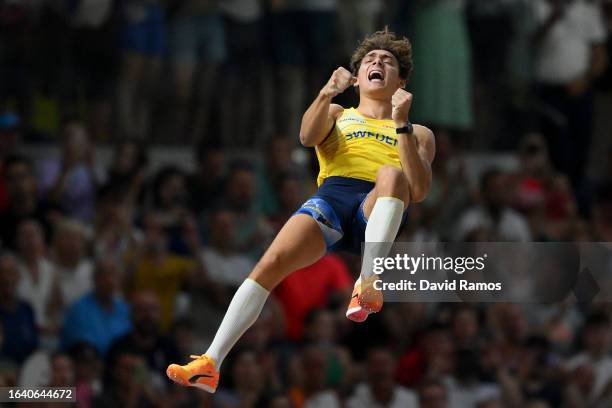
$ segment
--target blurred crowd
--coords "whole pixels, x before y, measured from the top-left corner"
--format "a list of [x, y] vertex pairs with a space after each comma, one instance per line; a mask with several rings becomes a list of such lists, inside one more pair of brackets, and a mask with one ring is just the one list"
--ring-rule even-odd
[[[343, 317], [361, 259], [347, 254], [330, 254], [310, 267], [295, 272], [275, 290], [256, 324], [246, 333], [222, 367], [221, 388], [213, 395], [175, 387], [165, 378], [165, 366], [206, 350], [233, 294], [283, 224], [315, 189], [316, 160], [296, 147], [300, 114], [334, 67], [345, 63], [357, 40], [385, 24], [412, 38], [416, 70], [409, 88], [415, 93], [414, 120], [435, 129], [437, 148], [432, 188], [426, 202], [411, 206], [401, 241], [543, 241], [612, 242], [612, 75], [609, 66], [612, 2], [605, 0], [269, 0], [79, 0], [0, 0], [0, 386], [76, 386], [77, 407], [262, 407], [583, 408], [612, 407], [612, 308], [607, 304], [583, 305], [569, 299], [559, 305], [390, 303], [360, 326]], [[155, 163], [152, 153], [169, 143], [181, 145], [195, 165], [188, 169], [180, 159]], [[54, 145], [44, 157], [32, 153], [31, 146]], [[483, 152], [487, 165], [474, 168], [474, 152]], [[355, 103], [357, 97], [349, 92], [339, 99], [346, 107]], [[502, 166], [498, 155], [511, 156], [515, 167]], [[109, 161], [100, 157], [101, 146], [113, 149]]]

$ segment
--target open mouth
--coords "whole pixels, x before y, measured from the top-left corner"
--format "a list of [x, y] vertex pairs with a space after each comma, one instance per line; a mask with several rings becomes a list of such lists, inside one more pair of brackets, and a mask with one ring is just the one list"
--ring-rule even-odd
[[382, 71], [376, 70], [372, 70], [368, 75], [368, 80], [372, 82], [377, 82], [382, 83], [384, 79], [384, 74]]

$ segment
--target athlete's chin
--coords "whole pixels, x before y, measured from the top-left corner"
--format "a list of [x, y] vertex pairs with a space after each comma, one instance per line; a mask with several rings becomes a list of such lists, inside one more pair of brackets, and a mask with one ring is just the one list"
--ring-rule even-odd
[[381, 86], [376, 85], [372, 86], [361, 88], [360, 96], [364, 96], [373, 99], [382, 99], [384, 100], [391, 99], [393, 94], [395, 91], [388, 86]]

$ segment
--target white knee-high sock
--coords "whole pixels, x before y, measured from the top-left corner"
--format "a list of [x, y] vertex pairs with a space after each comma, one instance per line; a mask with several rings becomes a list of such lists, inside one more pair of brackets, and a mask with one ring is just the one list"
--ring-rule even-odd
[[360, 279], [369, 277], [374, 274], [372, 266], [374, 258], [387, 256], [392, 246], [400, 227], [404, 209], [404, 202], [398, 198], [390, 197], [379, 197], [374, 205], [367, 223], [365, 234], [365, 240], [366, 244], [364, 252]]
[[270, 293], [255, 281], [251, 279], [246, 279], [238, 289], [235, 294], [228, 308], [220, 326], [206, 354], [215, 360], [218, 371], [223, 361], [231, 349], [244, 333], [257, 319]]

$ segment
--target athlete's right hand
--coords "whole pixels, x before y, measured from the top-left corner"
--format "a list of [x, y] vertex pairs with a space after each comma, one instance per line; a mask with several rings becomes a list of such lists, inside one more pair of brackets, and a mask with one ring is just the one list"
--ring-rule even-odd
[[338, 95], [357, 82], [357, 78], [352, 75], [348, 70], [342, 67], [340, 67], [334, 71], [326, 85], [325, 85], [321, 91], [322, 94], [328, 97], [332, 98]]

